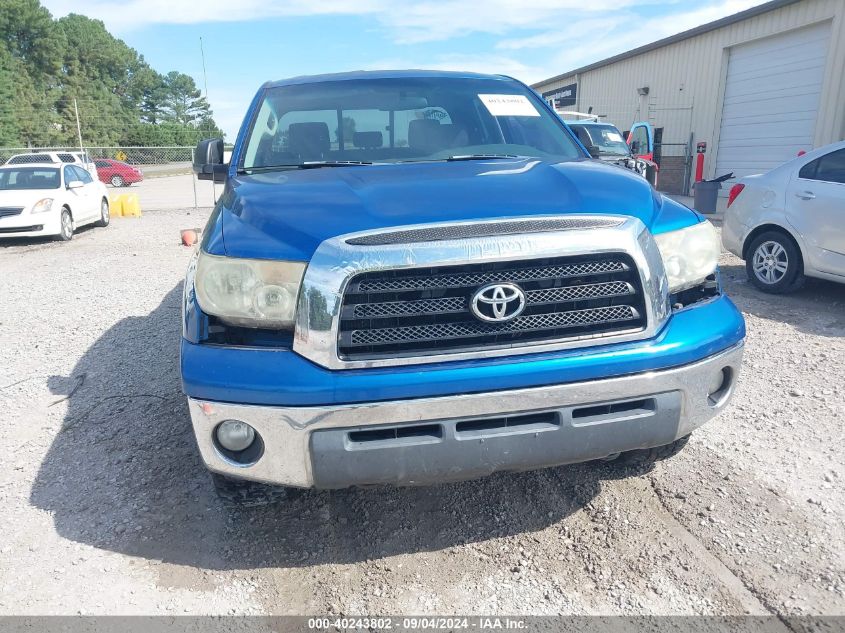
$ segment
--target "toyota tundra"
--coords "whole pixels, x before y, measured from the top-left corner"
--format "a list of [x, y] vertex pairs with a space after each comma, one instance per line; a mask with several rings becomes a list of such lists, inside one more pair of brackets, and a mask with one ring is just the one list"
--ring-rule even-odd
[[197, 145], [194, 168], [199, 178], [224, 184], [190, 265], [184, 287], [181, 376], [200, 453], [221, 489], [228, 492], [250, 482], [297, 488], [336, 488], [374, 484], [427, 484], [627, 455], [660, 458], [676, 453], [691, 433], [726, 407], [739, 375], [745, 332], [743, 317], [721, 289], [717, 264], [720, 248], [714, 227], [698, 213], [658, 193], [638, 174], [595, 160], [549, 106], [526, 85], [509, 77], [429, 71], [379, 71], [300, 77], [264, 84], [255, 95], [226, 164], [222, 139], [208, 139]]

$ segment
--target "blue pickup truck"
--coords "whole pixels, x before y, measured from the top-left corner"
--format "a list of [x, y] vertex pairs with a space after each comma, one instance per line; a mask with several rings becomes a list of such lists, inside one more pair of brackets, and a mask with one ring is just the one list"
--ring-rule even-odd
[[468, 73], [383, 71], [300, 77], [264, 84], [251, 103], [227, 165], [221, 139], [204, 140], [196, 148], [194, 169], [200, 178], [225, 183], [186, 275], [180, 372], [199, 449], [220, 490], [229, 495], [256, 482], [282, 487], [327, 489], [370, 484], [426, 484], [597, 459], [659, 459], [676, 453], [693, 431], [726, 407], [738, 378], [745, 334], [743, 317], [721, 290], [717, 265], [719, 245], [714, 228], [698, 213], [661, 195], [637, 174], [593, 160], [574, 134], [532, 90], [512, 78]]

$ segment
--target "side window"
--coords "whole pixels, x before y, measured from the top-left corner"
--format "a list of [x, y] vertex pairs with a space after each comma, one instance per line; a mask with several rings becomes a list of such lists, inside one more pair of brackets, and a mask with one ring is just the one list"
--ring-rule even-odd
[[821, 159], [816, 159], [806, 164], [800, 169], [799, 174], [799, 178], [804, 179], [814, 180], [819, 163]]
[[647, 128], [644, 126], [638, 126], [633, 131], [632, 150], [637, 154], [647, 154], [649, 145]]
[[76, 173], [77, 179], [81, 181], [86, 184], [93, 182], [93, 180], [87, 170], [73, 164], [72, 168]]
[[818, 159], [818, 166], [815, 175], [815, 180], [838, 183], [845, 183], [845, 149], [841, 149], [830, 153], [823, 156]]
[[94, 161], [96, 167], [99, 168], [106, 168], [111, 166], [107, 163], [108, 162], [97, 160], [99, 161]]
[[67, 165], [63, 168], [64, 178], [64, 183], [66, 187], [69, 182], [80, 179], [76, 175], [71, 165]]

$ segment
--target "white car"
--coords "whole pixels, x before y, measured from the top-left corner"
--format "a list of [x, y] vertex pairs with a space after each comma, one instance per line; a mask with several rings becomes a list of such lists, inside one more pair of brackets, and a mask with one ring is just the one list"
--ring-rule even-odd
[[10, 165], [0, 166], [0, 237], [29, 237], [54, 236], [63, 241], [71, 240], [75, 229], [87, 224], [107, 226], [110, 220], [108, 195], [104, 184], [94, 178], [78, 164], [32, 164]]
[[98, 177], [96, 166], [86, 151], [49, 151], [43, 152], [39, 151], [35, 152], [13, 155], [7, 160], [6, 165], [24, 164], [71, 163], [75, 163], [80, 165], [90, 173], [96, 181]]
[[766, 173], [742, 178], [731, 188], [722, 230], [722, 241], [726, 249], [745, 260], [747, 273], [752, 283], [765, 292], [782, 293], [800, 289], [806, 276], [845, 283], [845, 140], [809, 152]]

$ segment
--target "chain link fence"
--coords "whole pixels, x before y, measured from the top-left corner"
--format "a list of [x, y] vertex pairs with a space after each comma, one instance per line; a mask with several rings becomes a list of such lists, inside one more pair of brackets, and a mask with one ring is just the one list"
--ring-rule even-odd
[[[152, 175], [174, 175], [191, 173], [191, 165], [194, 146], [167, 146], [151, 147], [129, 146], [111, 146], [109, 147], [82, 147], [92, 159], [107, 158], [121, 161], [133, 165], [142, 166], [145, 174]], [[12, 155], [36, 152], [80, 152], [80, 147], [64, 146], [45, 146], [43, 147], [0, 147], [0, 164], [5, 163]]]

